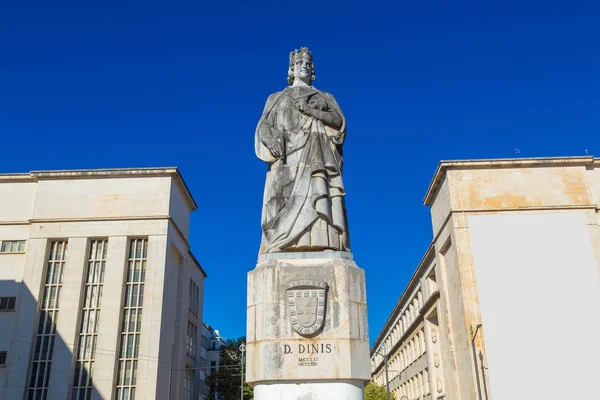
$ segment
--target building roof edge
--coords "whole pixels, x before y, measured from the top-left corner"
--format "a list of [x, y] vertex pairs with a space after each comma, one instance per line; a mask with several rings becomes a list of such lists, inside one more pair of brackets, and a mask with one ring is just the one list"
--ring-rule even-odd
[[180, 171], [177, 167], [153, 167], [131, 168], [95, 169], [52, 170], [34, 170], [27, 173], [0, 173], [0, 182], [4, 181], [9, 182], [49, 180], [54, 179], [78, 179], [109, 178], [120, 178], [146, 176], [172, 176], [179, 183], [190, 205], [192, 210], [196, 210], [198, 207]]
[[585, 156], [551, 157], [515, 158], [483, 159], [449, 160], [441, 160], [438, 165], [425, 195], [423, 202], [424, 205], [429, 206], [432, 204], [442, 183], [445, 178], [446, 171], [450, 169], [481, 168], [507, 168], [521, 166], [554, 166], [558, 164], [565, 165], [578, 165], [591, 164], [595, 162], [594, 156], [589, 155]]
[[191, 250], [188, 249], [188, 254], [199, 270], [203, 275], [205, 279], [206, 278], [209, 276], [207, 274], [196, 258], [191, 251]]

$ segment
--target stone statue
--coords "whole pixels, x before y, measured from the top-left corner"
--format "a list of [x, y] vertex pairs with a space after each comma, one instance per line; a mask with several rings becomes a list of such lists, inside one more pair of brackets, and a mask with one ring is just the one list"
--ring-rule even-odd
[[288, 76], [289, 87], [269, 96], [255, 133], [255, 149], [257, 157], [269, 164], [266, 180], [262, 213], [262, 227], [263, 233], [260, 254], [276, 252], [337, 250], [349, 252], [349, 238], [342, 177], [343, 158], [342, 147], [346, 133], [346, 120], [334, 97], [313, 87], [312, 83], [315, 78], [311, 52], [305, 47], [290, 53]]

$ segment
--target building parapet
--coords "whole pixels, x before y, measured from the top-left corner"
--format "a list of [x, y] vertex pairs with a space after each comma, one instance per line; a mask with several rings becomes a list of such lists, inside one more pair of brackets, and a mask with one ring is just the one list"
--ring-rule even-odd
[[446, 160], [442, 160], [438, 165], [434, 174], [423, 201], [424, 205], [431, 206], [443, 181], [444, 181], [447, 169], [472, 169], [495, 168], [539, 167], [587, 165], [599, 162], [591, 155], [588, 156], [558, 157], [517, 158], [489, 159]]
[[180, 187], [186, 198], [191, 210], [197, 210], [197, 205], [181, 173], [177, 167], [147, 167], [143, 168], [127, 168], [105, 169], [87, 169], [65, 170], [31, 171], [28, 173], [0, 173], [0, 183], [5, 182], [25, 182], [29, 181], [34, 182], [41, 180], [80, 179], [109, 178], [125, 178], [151, 176], [153, 177], [164, 176], [168, 176], [173, 177], [175, 181]]

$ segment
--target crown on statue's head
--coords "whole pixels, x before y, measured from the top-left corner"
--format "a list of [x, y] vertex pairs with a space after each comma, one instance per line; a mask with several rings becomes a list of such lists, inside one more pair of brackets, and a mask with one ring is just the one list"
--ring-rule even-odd
[[315, 80], [314, 69], [314, 65], [312, 59], [312, 53], [305, 47], [301, 47], [301, 49], [290, 52], [290, 58], [288, 72], [288, 83], [291, 85], [294, 81], [294, 66], [297, 61], [303, 59], [307, 59], [310, 63], [310, 68], [312, 71], [311, 82]]
[[305, 47], [301, 47], [301, 49], [290, 52], [290, 65], [294, 65], [296, 61], [303, 58], [308, 59], [312, 64], [312, 54], [309, 50], [309, 49]]

